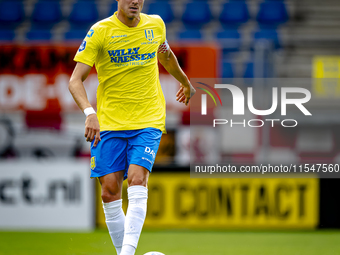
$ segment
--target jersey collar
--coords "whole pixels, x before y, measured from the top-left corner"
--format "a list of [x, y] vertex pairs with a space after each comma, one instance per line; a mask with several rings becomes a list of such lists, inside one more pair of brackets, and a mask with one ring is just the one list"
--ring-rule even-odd
[[140, 20], [137, 26], [135, 27], [129, 27], [127, 26], [118, 19], [117, 15], [117, 11], [111, 16], [111, 20], [120, 27], [126, 29], [134, 29], [140, 27], [143, 23], [144, 19], [143, 18], [142, 12], [140, 15]]

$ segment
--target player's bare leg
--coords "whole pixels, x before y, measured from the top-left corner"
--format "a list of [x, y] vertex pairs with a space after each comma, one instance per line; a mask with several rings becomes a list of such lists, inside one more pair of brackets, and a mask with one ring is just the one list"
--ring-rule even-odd
[[143, 186], [147, 188], [148, 179], [149, 175], [149, 171], [145, 168], [141, 166], [133, 164], [132, 163], [129, 167], [128, 174], [128, 186], [137, 186], [135, 185]]
[[144, 222], [146, 214], [148, 193], [147, 186], [149, 174], [149, 171], [145, 168], [138, 165], [130, 164], [128, 172], [128, 195], [129, 203], [125, 223], [125, 228], [123, 244], [121, 255], [134, 255], [142, 229]]
[[113, 243], [116, 249], [118, 255], [121, 253], [122, 246], [123, 244], [124, 232], [125, 216], [122, 207], [122, 198], [121, 200], [123, 181], [124, 175], [124, 171], [120, 171], [113, 173], [100, 177], [99, 176], [99, 180], [101, 184], [102, 190], [102, 197], [103, 205], [106, 221], [107, 226]]

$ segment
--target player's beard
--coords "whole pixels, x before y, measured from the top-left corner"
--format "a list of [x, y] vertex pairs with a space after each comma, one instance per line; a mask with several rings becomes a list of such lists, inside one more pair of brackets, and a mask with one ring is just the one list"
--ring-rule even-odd
[[141, 11], [143, 7], [143, 3], [142, 5], [134, 6], [133, 7], [137, 8], [135, 9], [131, 9], [131, 6], [127, 7], [126, 11], [125, 9], [125, 14], [127, 18], [131, 19], [138, 18], [140, 15]]

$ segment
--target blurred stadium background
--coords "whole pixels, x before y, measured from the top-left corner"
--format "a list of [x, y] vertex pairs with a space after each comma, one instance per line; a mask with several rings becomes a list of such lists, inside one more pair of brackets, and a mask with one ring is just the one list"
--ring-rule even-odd
[[[73, 56], [93, 23], [111, 15], [117, 10], [117, 2], [112, 0], [24, 0], [0, 0], [0, 254], [115, 254], [106, 227], [101, 205], [98, 182], [89, 179], [90, 149], [83, 137], [85, 117], [76, 106], [68, 90], [68, 81], [74, 67]], [[190, 78], [209, 78], [222, 77], [228, 79], [277, 78], [306, 78], [318, 99], [321, 110], [314, 122], [303, 122], [300, 127], [288, 132], [279, 127], [271, 129], [268, 158], [299, 163], [340, 163], [340, 122], [338, 102], [340, 95], [340, 2], [336, 0], [210, 0], [146, 0], [143, 12], [150, 14], [159, 14], [167, 24], [167, 38], [181, 65]], [[190, 138], [190, 110], [174, 101], [179, 85], [160, 65], [160, 79], [167, 103], [167, 135], [163, 136], [150, 181], [148, 212], [137, 255], [154, 249], [169, 254], [340, 254], [339, 236], [340, 218], [340, 179], [305, 178], [301, 179], [190, 179], [189, 172]], [[243, 143], [241, 137], [245, 140], [260, 141], [261, 133], [235, 133], [223, 136], [230, 141], [219, 153], [231, 163], [245, 162], [255, 165], [258, 161], [259, 148], [264, 144]], [[94, 68], [85, 83], [90, 101], [95, 105], [98, 82]], [[198, 156], [207, 144], [199, 136], [194, 149]], [[311, 77], [321, 82], [312, 82]]]

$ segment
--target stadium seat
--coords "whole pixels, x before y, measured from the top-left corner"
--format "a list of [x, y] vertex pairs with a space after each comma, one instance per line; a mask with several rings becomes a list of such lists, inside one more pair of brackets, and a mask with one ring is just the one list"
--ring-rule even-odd
[[223, 5], [223, 8], [219, 18], [220, 21], [223, 26], [228, 27], [233, 26], [231, 27], [236, 27], [243, 23], [246, 23], [249, 19], [249, 13], [248, 8], [246, 2], [233, 0], [233, 1], [228, 2]]
[[96, 3], [91, 1], [86, 1], [82, 0], [77, 2], [73, 5], [71, 13], [69, 17], [69, 20], [73, 29], [87, 29], [98, 20], [99, 14], [98, 16], [98, 11]]
[[261, 24], [259, 25], [270, 27], [275, 27], [283, 23], [287, 22], [289, 18], [287, 10], [284, 2], [278, 1], [265, 1], [267, 2], [262, 2], [259, 7], [259, 11], [257, 15], [256, 20]]
[[15, 32], [12, 30], [0, 30], [0, 41], [13, 41], [15, 37]]
[[260, 30], [254, 33], [254, 44], [258, 41], [262, 40], [266, 40], [272, 43], [273, 47], [276, 49], [280, 48], [281, 46], [278, 34], [276, 30], [274, 29], [262, 29], [264, 30]]
[[27, 32], [26, 37], [27, 40], [32, 41], [47, 41], [51, 40], [52, 36], [50, 30], [42, 30], [34, 29]]
[[61, 21], [62, 17], [62, 14], [60, 4], [58, 1], [48, 1], [44, 0], [46, 1], [40, 1], [36, 3], [33, 12], [32, 16], [33, 26], [36, 28], [50, 28], [55, 24]]
[[222, 48], [224, 53], [231, 51], [237, 51], [240, 49], [241, 45], [241, 37], [239, 32], [235, 29], [227, 29], [229, 30], [225, 30], [217, 32], [216, 37], [217, 41], [218, 41]]
[[179, 32], [178, 37], [178, 39], [183, 40], [195, 40], [200, 39], [202, 38], [202, 34], [201, 34], [200, 30], [196, 29], [190, 29], [188, 30], [184, 30]]
[[85, 37], [88, 31], [86, 30], [70, 30], [66, 32], [64, 36], [64, 39], [67, 40], [82, 41]]
[[272, 65], [271, 65], [267, 62], [266, 61], [263, 65], [262, 74], [256, 74], [255, 65], [256, 61], [252, 60], [247, 62], [244, 64], [244, 69], [243, 78], [267, 78], [271, 77], [272, 69]]
[[210, 8], [208, 3], [204, 1], [199, 1], [195, 0], [197, 1], [190, 2], [186, 4], [184, 14], [183, 12], [182, 20], [186, 27], [191, 28], [199, 28], [203, 25], [209, 22], [212, 18]]
[[244, 64], [245, 69], [244, 71], [243, 78], [254, 78], [254, 62], [248, 62]]
[[159, 2], [153, 2], [149, 5], [147, 13], [150, 14], [156, 14], [162, 17], [162, 18], [165, 23], [169, 23], [173, 21], [174, 19], [174, 13], [173, 15], [172, 7], [170, 3], [165, 1], [161, 1]]
[[229, 61], [223, 61], [222, 66], [222, 78], [233, 78], [234, 76], [233, 63]]
[[23, 3], [20, 1], [0, 1], [0, 27], [2, 27], [6, 29], [13, 29], [19, 25], [24, 19], [25, 18], [24, 9]]

